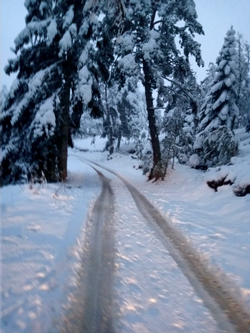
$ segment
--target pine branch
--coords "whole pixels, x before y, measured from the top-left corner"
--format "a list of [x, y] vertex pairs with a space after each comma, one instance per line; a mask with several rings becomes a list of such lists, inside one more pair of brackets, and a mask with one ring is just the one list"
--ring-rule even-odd
[[185, 95], [189, 97], [191, 101], [196, 103], [196, 101], [194, 97], [180, 84], [174, 80], [168, 78], [164, 76], [163, 75], [163, 79], [164, 79], [174, 84], [179, 88], [185, 93]]

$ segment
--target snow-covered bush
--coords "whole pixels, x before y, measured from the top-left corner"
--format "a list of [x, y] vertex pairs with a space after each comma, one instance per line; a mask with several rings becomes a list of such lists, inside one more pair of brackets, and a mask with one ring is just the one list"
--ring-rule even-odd
[[226, 126], [220, 126], [220, 127], [211, 132], [207, 131], [204, 131], [198, 134], [194, 145], [194, 149], [198, 152], [201, 159], [202, 163], [208, 166], [208, 167], [218, 165], [226, 164], [230, 162], [231, 157], [236, 155], [238, 151], [238, 141], [235, 137], [232, 131]]

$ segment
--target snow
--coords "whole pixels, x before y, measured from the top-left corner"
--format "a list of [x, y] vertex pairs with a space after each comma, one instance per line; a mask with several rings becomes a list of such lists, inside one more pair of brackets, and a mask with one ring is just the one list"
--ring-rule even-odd
[[69, 49], [70, 49], [72, 45], [72, 41], [71, 36], [69, 31], [67, 30], [64, 34], [60, 41], [59, 40], [59, 45], [61, 49], [59, 53], [59, 56], [62, 56], [63, 52], [67, 52], [68, 50]]
[[40, 3], [39, 10], [41, 14], [42, 16], [44, 12], [44, 11], [47, 7], [47, 3], [43, 1]]
[[121, 45], [125, 52], [129, 52], [133, 50], [134, 46], [134, 44], [133, 35], [129, 34], [128, 34], [121, 36], [117, 38], [117, 43]]
[[224, 92], [223, 90], [220, 96], [215, 103], [214, 103], [212, 108], [214, 109], [212, 110], [215, 110], [223, 103], [227, 100], [229, 99], [228, 96], [228, 91], [224, 90]]
[[212, 89], [211, 87], [211, 92], [214, 93], [219, 90], [220, 90], [223, 84], [223, 81], [221, 81], [213, 85]]
[[[75, 148], [69, 150], [69, 181], [64, 185], [46, 183], [39, 185], [9, 186], [1, 188], [2, 219], [2, 266], [3, 270], [2, 293], [3, 297], [2, 320], [4, 333], [60, 331], [55, 329], [61, 323], [65, 310], [74, 299], [74, 294], [77, 290], [77, 274], [81, 260], [82, 243], [86, 220], [90, 213], [95, 199], [102, 189], [95, 171], [79, 159], [83, 157], [97, 162], [120, 173], [150, 200], [174, 226], [183, 232], [197, 251], [210, 263], [211, 267], [219, 267], [224, 280], [238, 290], [250, 306], [250, 196], [236, 197], [233, 193], [233, 186], [224, 186], [219, 188], [217, 193], [206, 185], [206, 179], [224, 175], [235, 181], [235, 186], [250, 181], [250, 137], [243, 131], [235, 131], [241, 141], [239, 155], [231, 160], [231, 165], [209, 170], [205, 173], [177, 163], [174, 170], [169, 170], [165, 182], [149, 183], [137, 168], [140, 161], [131, 158], [127, 152], [132, 144], [122, 143], [122, 154], [115, 153], [108, 161], [106, 152], [102, 152], [107, 140], [96, 136], [94, 144], [92, 137], [75, 139]], [[118, 178], [108, 172], [96, 167], [111, 180], [111, 185], [115, 193], [116, 253], [115, 291], [114, 295], [116, 331], [123, 333], [142, 332], [221, 332], [211, 315], [167, 251], [156, 232], [142, 217], [126, 188]], [[192, 156], [191, 160], [195, 161], [196, 157]]]
[[225, 120], [227, 118], [228, 112], [229, 107], [228, 104], [225, 104], [222, 108], [219, 114], [219, 116], [221, 120]]
[[229, 65], [226, 65], [224, 69], [224, 72], [226, 76], [228, 76], [231, 70], [231, 69]]
[[27, 24], [26, 26], [17, 37], [14, 41], [17, 50], [18, 49], [24, 44], [28, 44], [34, 35], [38, 35], [39, 36], [43, 35], [43, 32], [45, 28], [46, 28], [48, 24], [48, 20], [46, 19], [47, 20], [37, 21], [33, 21]]
[[41, 84], [43, 80], [45, 75], [45, 71], [44, 70], [40, 70], [42, 71], [37, 72], [34, 76], [29, 83], [29, 90], [21, 101], [18, 105], [15, 105], [15, 109], [11, 120], [11, 124], [14, 125], [18, 120], [21, 114], [23, 109], [26, 107], [29, 102], [33, 97], [36, 92], [37, 89]]
[[86, 35], [88, 31], [90, 23], [85, 18], [85, 21], [84, 19], [80, 29], [80, 35]]
[[118, 63], [119, 67], [125, 71], [125, 72], [128, 71], [133, 71], [136, 67], [135, 59], [134, 58], [132, 54], [127, 54], [129, 55], [126, 55], [120, 59], [119, 59]]
[[231, 87], [232, 83], [231, 79], [230, 78], [226, 78], [224, 81], [227, 87]]
[[56, 20], [51, 20], [51, 21], [48, 27], [47, 28], [47, 34], [48, 40], [47, 44], [49, 45], [53, 42], [55, 35], [56, 37], [57, 31], [57, 25]]
[[89, 50], [91, 49], [91, 45], [90, 42], [87, 42], [81, 54], [79, 59], [79, 63], [81, 67], [84, 65], [86, 65], [87, 61], [89, 57]]
[[36, 0], [25, 0], [24, 4], [27, 9], [30, 7], [28, 6], [32, 6], [31, 5], [36, 3], [38, 1]]
[[71, 24], [69, 28], [69, 31], [72, 37], [76, 37], [77, 32], [77, 28], [76, 24]]
[[63, 27], [63, 29], [68, 28], [72, 22], [74, 17], [74, 6], [72, 5], [67, 12], [64, 18]]
[[149, 40], [142, 45], [142, 50], [144, 54], [144, 58], [145, 60], [150, 59], [150, 53], [154, 52], [158, 47], [156, 40], [157, 39], [159, 38], [159, 33], [157, 31], [151, 30], [149, 34]]
[[83, 173], [83, 164], [72, 158], [69, 162], [70, 179], [66, 186], [55, 184], [34, 185], [31, 190], [27, 184], [23, 187], [17, 186], [9, 186], [1, 189], [2, 219], [2, 267], [3, 271], [2, 282], [2, 325], [5, 333], [20, 332], [28, 332], [32, 333], [46, 332], [55, 326], [58, 313], [62, 312], [62, 306], [66, 301], [75, 284], [76, 275], [76, 268], [79, 263], [78, 243], [89, 209], [100, 190], [100, 185], [96, 173], [85, 164]]
[[198, 155], [199, 154], [194, 154], [190, 156], [188, 163], [191, 167], [194, 167], [201, 164], [201, 161]]
[[93, 82], [89, 71], [86, 65], [82, 67], [82, 68], [79, 72], [79, 86], [78, 88], [79, 92], [84, 104], [87, 105], [91, 99], [92, 97], [92, 84]]
[[15, 79], [12, 84], [9, 92], [11, 98], [14, 98], [16, 90], [20, 87], [20, 81], [17, 79]]
[[[34, 128], [35, 126], [34, 132], [34, 136], [41, 136], [43, 135], [43, 131], [44, 129], [47, 136], [48, 136], [53, 134], [55, 126], [56, 126], [56, 120], [55, 115], [53, 111], [54, 108], [53, 103], [53, 96], [52, 96], [43, 103], [36, 114], [34, 121]], [[49, 127], [48, 129], [49, 125], [53, 126], [50, 130]]]
[[213, 168], [209, 169], [206, 177], [206, 181], [214, 180], [218, 180], [222, 178], [226, 177], [226, 181], [231, 180], [233, 183], [232, 189], [239, 187], [243, 187], [250, 184], [250, 160], [249, 156], [250, 148], [250, 137], [243, 132], [243, 135], [239, 130], [235, 130], [239, 137], [248, 137], [240, 142], [240, 153], [236, 156], [231, 159], [230, 165]]

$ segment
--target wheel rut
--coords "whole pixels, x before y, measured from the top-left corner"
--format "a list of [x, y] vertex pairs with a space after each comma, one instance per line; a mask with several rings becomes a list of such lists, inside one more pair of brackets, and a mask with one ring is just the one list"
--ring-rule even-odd
[[[158, 237], [162, 242], [178, 265], [193, 287], [198, 295], [202, 298], [205, 305], [210, 311], [214, 318], [217, 322], [220, 329], [225, 332], [250, 333], [250, 315], [247, 309], [242, 302], [237, 299], [231, 291], [207, 264], [197, 251], [195, 251], [184, 236], [169, 223], [149, 201], [145, 196], [141, 194], [138, 190], [122, 177], [111, 169], [102, 166], [97, 163], [77, 157], [83, 161], [99, 167], [115, 175], [126, 185], [140, 212], [147, 222], [155, 228]], [[110, 330], [103, 331], [92, 331], [94, 332], [115, 332]], [[93, 332], [89, 330], [88, 332]]]
[[112, 308], [113, 292], [114, 256], [114, 227], [113, 223], [114, 203], [114, 195], [110, 184], [110, 180], [92, 166], [98, 174], [102, 182], [102, 190], [100, 195], [95, 202], [92, 215], [88, 222], [87, 227], [88, 230], [85, 241], [86, 247], [84, 267], [83, 288], [83, 308], [82, 327], [81, 332], [86, 333], [115, 333], [113, 322]]

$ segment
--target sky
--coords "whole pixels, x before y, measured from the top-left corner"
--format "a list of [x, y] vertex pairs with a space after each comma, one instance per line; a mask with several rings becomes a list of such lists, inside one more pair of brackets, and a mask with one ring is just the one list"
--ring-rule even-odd
[[[250, 9], [250, 0], [195, 0], [198, 16], [198, 20], [202, 25], [205, 32], [205, 36], [197, 36], [196, 40], [202, 44], [202, 55], [205, 62], [205, 68], [198, 68], [192, 59], [193, 68], [197, 73], [198, 82], [205, 78], [207, 68], [210, 62], [215, 62], [223, 43], [226, 33], [232, 25], [236, 31], [241, 33], [243, 35], [244, 39], [250, 42], [250, 21], [249, 17]], [[7, 63], [7, 60], [15, 56], [9, 49], [14, 46], [14, 40], [19, 33], [25, 26], [25, 16], [27, 12], [23, 4], [25, 0], [0, 0], [0, 41], [1, 39], [0, 58], [1, 71], [0, 74], [0, 87], [5, 84], [9, 88], [16, 75], [8, 76], [4, 73], [4, 67]]]

